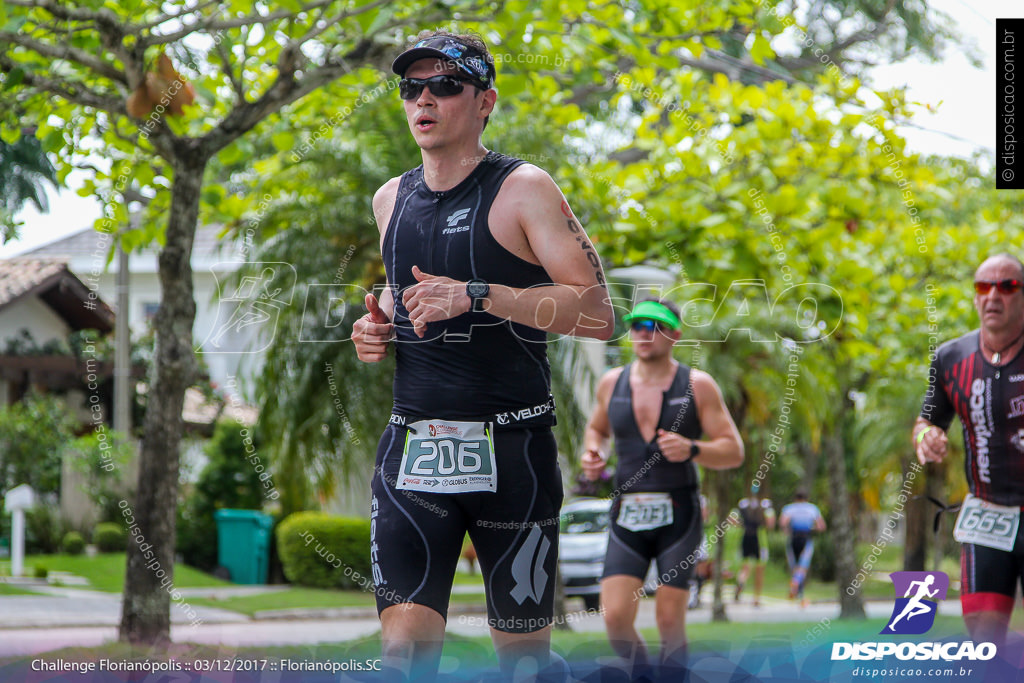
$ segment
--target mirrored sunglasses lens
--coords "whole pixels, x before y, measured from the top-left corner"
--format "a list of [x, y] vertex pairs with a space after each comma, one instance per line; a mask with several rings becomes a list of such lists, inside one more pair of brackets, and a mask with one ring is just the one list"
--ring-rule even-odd
[[998, 282], [996, 286], [999, 292], [1005, 294], [1012, 294], [1022, 287], [1022, 282], [1012, 279], [1008, 279]]

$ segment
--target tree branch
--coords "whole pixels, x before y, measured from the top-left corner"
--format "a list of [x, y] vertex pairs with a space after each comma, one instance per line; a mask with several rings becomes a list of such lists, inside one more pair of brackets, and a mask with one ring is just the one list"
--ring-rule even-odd
[[54, 0], [4, 0], [5, 4], [32, 9], [36, 8], [45, 10], [54, 16], [66, 20], [82, 22], [96, 22], [103, 20], [117, 22], [116, 16], [108, 9], [91, 10], [69, 7]]
[[706, 59], [693, 59], [679, 56], [680, 64], [714, 73], [721, 73], [732, 79], [736, 77], [738, 71], [745, 72], [753, 75], [763, 81], [782, 80], [789, 84], [795, 84], [798, 80], [787, 74], [774, 71], [765, 67], [760, 66], [746, 60], [742, 60], [714, 49], [706, 48], [704, 53], [710, 58]]
[[[126, 115], [124, 100], [122, 96], [112, 97], [96, 92], [79, 83], [66, 83], [42, 77], [34, 73], [24, 72], [22, 83], [47, 93], [58, 96], [70, 102], [84, 106], [92, 107], [116, 115]], [[6, 56], [0, 55], [0, 72], [9, 73], [20, 67]]]
[[223, 66], [225, 72], [234, 90], [239, 103], [245, 102], [245, 90], [242, 78], [245, 66], [244, 58], [240, 66], [239, 75], [235, 74], [231, 64], [230, 55], [222, 40], [215, 45], [217, 54]]
[[26, 48], [42, 56], [57, 59], [65, 59], [90, 69], [97, 74], [126, 85], [128, 80], [125, 74], [117, 69], [112, 65], [82, 50], [71, 47], [65, 44], [53, 45], [37, 41], [21, 33], [0, 32], [0, 43], [6, 42]]
[[338, 63], [327, 63], [305, 73], [301, 81], [294, 78], [302, 54], [298, 46], [290, 45], [283, 50], [278, 64], [279, 72], [277, 79], [258, 100], [238, 105], [223, 119], [219, 125], [200, 139], [199, 143], [205, 153], [212, 155], [252, 128], [265, 118], [306, 95], [352, 71], [348, 63], [361, 63], [370, 58], [372, 50], [384, 50], [384, 46], [365, 37], [347, 53], [338, 59]]
[[[380, 6], [388, 4], [388, 0], [374, 0], [374, 1], [354, 11], [344, 10], [338, 13], [329, 19], [325, 20], [324, 24], [321, 28], [317, 28], [316, 24], [319, 23], [319, 19], [313, 22], [308, 32], [294, 42], [298, 45], [304, 44], [310, 40], [317, 37], [333, 26], [346, 19], [366, 12], [375, 9]], [[326, 7], [321, 11], [321, 17], [326, 11]]]
[[[822, 53], [838, 66], [853, 61], [844, 57], [843, 53], [850, 48], [866, 42], [872, 42], [885, 33], [888, 26], [888, 18], [895, 7], [896, 0], [887, 0], [886, 6], [882, 11], [880, 17], [870, 30], [864, 29], [856, 31], [847, 37], [830, 46], [828, 50]], [[810, 50], [805, 50], [800, 56], [793, 58], [782, 58], [776, 59], [776, 63], [788, 71], [794, 71], [817, 66], [821, 64], [820, 58], [806, 56]]]
[[184, 8], [180, 11], [176, 13], [165, 13], [160, 15], [152, 21], [141, 24], [133, 24], [128, 27], [134, 33], [138, 34], [144, 31], [148, 31], [166, 22], [184, 17], [191, 14], [200, 13], [212, 5], [218, 4], [218, 0], [208, 0], [205, 2], [199, 2], [195, 5], [189, 8]]
[[137, 85], [133, 80], [132, 68], [137, 61], [125, 50], [123, 42], [126, 33], [126, 27], [119, 23], [117, 16], [110, 9], [89, 10], [67, 6], [63, 3], [52, 0], [4, 0], [7, 4], [32, 9], [42, 9], [59, 19], [93, 26], [100, 34], [104, 46], [113, 51], [124, 63], [129, 87]]
[[[265, 15], [252, 15], [219, 21], [215, 16], [206, 17], [186, 26], [179, 30], [169, 34], [152, 34], [140, 39], [140, 43], [147, 47], [175, 42], [197, 31], [213, 32], [246, 26], [270, 24], [293, 16], [297, 13], [293, 10], [278, 10]], [[318, 0], [303, 7], [300, 11], [309, 11], [330, 4], [335, 0]]]
[[175, 136], [171, 132], [167, 126], [161, 121], [159, 125], [153, 130], [147, 130], [146, 140], [151, 144], [158, 155], [174, 167], [177, 146], [181, 141]]
[[109, 129], [115, 137], [131, 145], [136, 148], [139, 148], [139, 133], [134, 133], [125, 134], [120, 131], [119, 123], [122, 120], [119, 118], [112, 121]]

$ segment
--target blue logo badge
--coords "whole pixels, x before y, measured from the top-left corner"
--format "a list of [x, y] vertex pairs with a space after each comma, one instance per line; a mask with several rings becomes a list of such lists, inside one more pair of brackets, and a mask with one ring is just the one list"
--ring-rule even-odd
[[949, 585], [949, 577], [943, 572], [898, 571], [890, 574], [894, 586], [896, 602], [888, 624], [879, 634], [900, 634], [909, 635], [926, 633], [932, 626], [937, 612], [937, 602], [946, 598]]

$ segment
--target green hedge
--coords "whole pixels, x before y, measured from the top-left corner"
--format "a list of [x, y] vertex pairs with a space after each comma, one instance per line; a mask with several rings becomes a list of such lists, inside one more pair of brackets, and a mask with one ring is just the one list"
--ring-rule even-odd
[[122, 552], [126, 550], [127, 542], [127, 534], [123, 526], [115, 523], [106, 523], [97, 524], [93, 532], [93, 542], [99, 551], [103, 553]]
[[277, 526], [276, 539], [285, 577], [293, 584], [319, 588], [372, 589], [372, 578], [370, 564], [370, 523], [369, 519], [336, 517], [314, 512], [299, 512], [288, 516]]
[[64, 552], [69, 555], [79, 555], [85, 550], [85, 541], [81, 534], [76, 531], [69, 531], [64, 536], [62, 542], [62, 548]]
[[61, 543], [67, 528], [59, 516], [57, 506], [41, 504], [27, 510], [25, 514], [26, 524], [25, 534], [26, 554], [53, 554], [61, 551]]

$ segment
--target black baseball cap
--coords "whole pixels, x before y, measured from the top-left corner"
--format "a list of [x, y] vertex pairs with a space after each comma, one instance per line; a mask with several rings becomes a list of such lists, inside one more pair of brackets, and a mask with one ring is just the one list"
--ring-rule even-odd
[[451, 62], [474, 82], [484, 89], [492, 88], [496, 74], [493, 58], [485, 52], [465, 44], [451, 36], [434, 36], [420, 41], [397, 57], [392, 64], [392, 71], [402, 77], [410, 65], [417, 60], [425, 58], [437, 58]]

